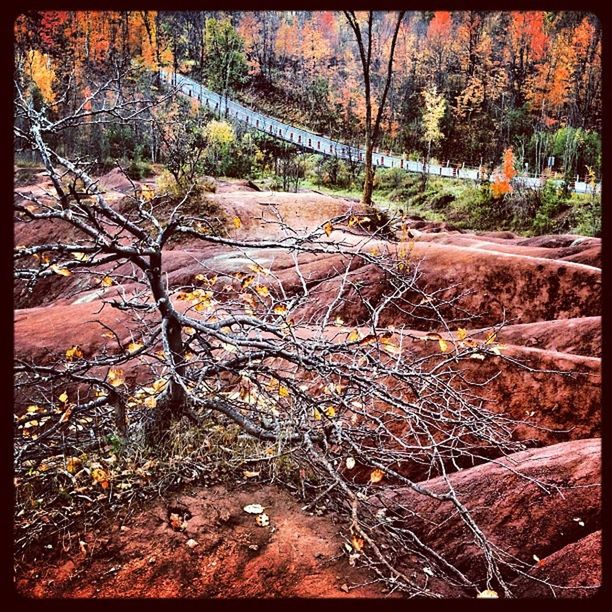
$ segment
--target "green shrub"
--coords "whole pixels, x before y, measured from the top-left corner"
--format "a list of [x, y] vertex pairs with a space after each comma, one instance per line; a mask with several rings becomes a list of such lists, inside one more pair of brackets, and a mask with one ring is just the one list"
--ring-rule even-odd
[[152, 175], [153, 171], [150, 163], [140, 159], [133, 159], [126, 168], [126, 172], [127, 176], [133, 180], [141, 180]]

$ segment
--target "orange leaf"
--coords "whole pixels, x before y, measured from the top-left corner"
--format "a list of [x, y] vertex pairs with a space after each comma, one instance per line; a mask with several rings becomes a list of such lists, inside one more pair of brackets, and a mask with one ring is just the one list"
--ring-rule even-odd
[[377, 469], [373, 470], [370, 475], [370, 483], [375, 483], [379, 482], [383, 479], [384, 475], [383, 471], [377, 468]]

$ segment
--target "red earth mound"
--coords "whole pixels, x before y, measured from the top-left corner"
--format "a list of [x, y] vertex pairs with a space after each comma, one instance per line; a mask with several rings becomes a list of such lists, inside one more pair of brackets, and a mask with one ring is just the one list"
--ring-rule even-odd
[[539, 561], [531, 571], [530, 575], [539, 580], [546, 581], [549, 585], [523, 577], [518, 577], [513, 583], [512, 588], [516, 597], [535, 597], [548, 598], [555, 597], [559, 598], [568, 597], [592, 597], [601, 583], [602, 577], [602, 538], [601, 531], [595, 531], [577, 541], [567, 545]]
[[[521, 452], [497, 461], [451, 474], [449, 480], [459, 501], [465, 505], [480, 528], [493, 544], [527, 564], [534, 565], [533, 554], [542, 559], [599, 529], [601, 524], [600, 491], [601, 474], [600, 470], [601, 440], [589, 438]], [[383, 490], [378, 497], [381, 503], [398, 516], [397, 523], [413, 530], [424, 543], [438, 551], [474, 580], [481, 580], [485, 574], [483, 556], [459, 514], [454, 509], [451, 501], [439, 501], [407, 489]], [[434, 493], [444, 493], [449, 487], [442, 477], [421, 483]], [[591, 567], [597, 568], [599, 560], [590, 560]]]

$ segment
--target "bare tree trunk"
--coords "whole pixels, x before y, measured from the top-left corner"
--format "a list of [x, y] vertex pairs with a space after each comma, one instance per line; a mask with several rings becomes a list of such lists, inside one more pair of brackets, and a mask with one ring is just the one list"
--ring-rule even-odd
[[381, 122], [393, 72], [393, 62], [396, 44], [399, 30], [405, 11], [400, 11], [393, 35], [390, 51], [385, 85], [374, 123], [372, 119], [372, 103], [370, 69], [371, 69], [373, 12], [369, 10], [366, 45], [363, 38], [362, 32], [354, 11], [344, 11], [345, 16], [354, 34], [358, 45], [364, 79], [366, 110], [366, 143], [365, 176], [362, 197], [362, 202], [367, 205], [371, 205], [372, 201], [374, 174], [375, 170], [372, 165], [373, 149], [376, 144], [379, 135]]

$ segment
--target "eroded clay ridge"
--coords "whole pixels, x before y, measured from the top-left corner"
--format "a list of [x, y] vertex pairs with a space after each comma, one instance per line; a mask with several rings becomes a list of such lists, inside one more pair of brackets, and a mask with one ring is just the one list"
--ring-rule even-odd
[[[518, 559], [516, 569], [506, 573], [519, 595], [589, 596], [600, 582], [600, 470], [601, 240], [572, 235], [523, 238], [509, 232], [469, 233], [414, 218], [397, 220], [390, 234], [349, 223], [350, 216], [366, 214], [361, 205], [318, 194], [259, 192], [246, 183], [224, 183], [218, 193], [205, 196], [230, 218], [239, 217], [240, 227], [230, 229], [230, 236], [245, 242], [243, 249], [188, 241], [171, 244], [163, 254], [167, 285], [177, 290], [194, 286], [196, 274], [216, 275], [215, 297], [231, 312], [242, 290], [237, 275], [255, 263], [270, 271], [264, 281], [274, 299], [290, 300], [308, 292], [292, 314], [305, 341], [322, 336], [343, 340], [353, 330], [368, 334], [366, 303], [375, 308], [393, 294], [393, 280], [358, 255], [365, 253], [388, 254], [418, 271], [420, 287], [436, 293], [465, 315], [455, 316], [450, 329], [442, 328], [415, 295], [405, 295], [381, 309], [379, 322], [406, 353], [418, 358], [430, 352], [441, 337], [452, 346], [458, 327], [467, 328], [472, 337], [483, 339], [502, 319], [506, 324], [496, 333], [504, 355], [460, 362], [461, 373], [473, 381], [490, 381], [481, 395], [487, 408], [520, 421], [511, 435], [527, 449], [506, 457], [482, 449], [480, 462], [445, 466], [454, 488], [494, 543]], [[209, 525], [205, 519], [193, 523], [197, 538], [211, 538], [195, 566], [185, 554], [166, 559], [144, 542], [121, 533], [110, 536], [120, 554], [130, 559], [108, 584], [94, 586], [84, 578], [67, 588], [59, 566], [55, 591], [94, 597], [107, 593], [138, 594], [130, 586], [130, 571], [139, 571], [151, 585], [150, 594], [216, 596], [222, 583], [224, 596], [260, 596], [263, 592], [241, 580], [257, 575], [266, 567], [277, 595], [314, 595], [310, 573], [318, 571], [324, 584], [315, 595], [343, 593], [327, 571], [305, 556], [300, 543], [283, 539], [280, 533], [269, 542], [252, 541], [249, 556], [218, 542], [219, 524]], [[117, 350], [130, 339], [131, 315], [104, 303], [121, 292], [137, 292], [138, 282], [102, 288], [85, 276], [75, 275], [44, 281], [34, 294], [18, 281], [15, 286], [15, 352], [20, 359], [52, 363], [70, 346], [78, 344], [86, 357]], [[471, 578], [482, 572], [482, 561], [460, 519], [439, 503], [394, 485], [383, 488], [379, 501]], [[15, 243], [22, 245], [65, 239], [67, 230], [61, 223], [16, 223]], [[114, 205], [127, 211], [129, 190], [120, 174], [114, 172], [100, 179]], [[446, 487], [444, 479], [414, 465], [398, 465], [398, 471], [438, 491]], [[309, 233], [330, 245], [329, 252], [296, 255], [291, 246]], [[143, 360], [126, 369], [126, 383], [131, 389], [146, 381], [147, 361]], [[134, 523], [170, 539], [155, 526], [155, 504]], [[311, 545], [327, 554], [340, 543], [332, 528], [324, 538]], [[289, 532], [303, 518], [289, 502], [285, 509]], [[206, 565], [206, 548], [224, 571], [214, 579]], [[44, 197], [49, 185], [44, 182], [21, 188]], [[425, 525], [402, 508], [415, 508], [432, 519]], [[150, 553], [164, 563], [138, 565], [136, 558]], [[523, 574], [532, 574], [554, 585], [533, 587]], [[262, 239], [277, 243], [273, 248], [250, 247], [249, 242]], [[439, 586], [451, 596], [464, 595], [460, 587]], [[17, 413], [24, 411], [29, 398], [17, 396]], [[350, 252], [338, 255], [331, 246], [342, 243]], [[103, 334], [109, 327], [115, 330], [121, 343]], [[196, 508], [206, 496], [182, 501]], [[129, 274], [128, 265], [113, 274]], [[322, 228], [331, 217], [332, 228]], [[239, 537], [252, 538], [244, 529]], [[69, 239], [80, 238], [74, 229]]]

